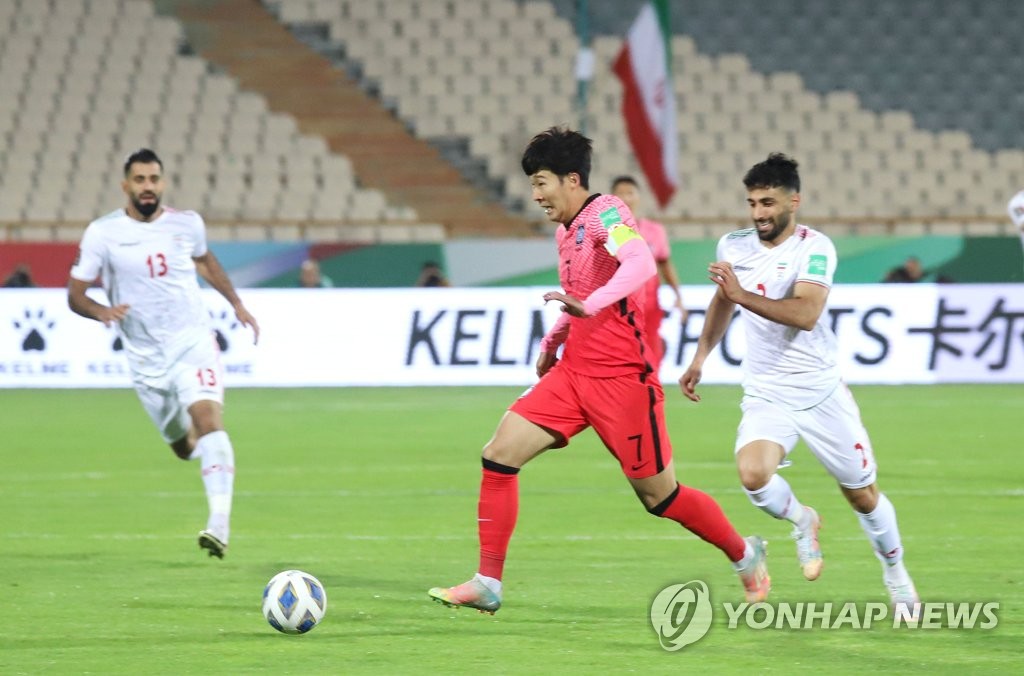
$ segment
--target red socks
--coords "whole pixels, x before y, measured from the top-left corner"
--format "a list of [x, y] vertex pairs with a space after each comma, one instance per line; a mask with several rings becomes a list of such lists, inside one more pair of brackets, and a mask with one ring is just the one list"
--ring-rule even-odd
[[702, 491], [679, 484], [676, 490], [663, 502], [649, 510], [652, 514], [675, 521], [701, 538], [722, 550], [733, 563], [743, 559], [746, 543], [729, 521], [716, 501], [710, 496]]
[[[480, 548], [479, 574], [501, 580], [508, 546], [516, 524], [518, 513], [518, 469], [484, 459], [478, 507], [478, 529]], [[735, 563], [744, 557], [746, 543], [729, 521], [716, 501], [705, 492], [678, 484], [677, 489], [662, 503], [649, 510], [652, 514], [675, 521], [703, 539], [719, 548]]]
[[508, 545], [516, 523], [518, 512], [518, 468], [510, 467], [484, 459], [478, 509], [478, 529], [480, 548], [479, 574], [501, 580]]

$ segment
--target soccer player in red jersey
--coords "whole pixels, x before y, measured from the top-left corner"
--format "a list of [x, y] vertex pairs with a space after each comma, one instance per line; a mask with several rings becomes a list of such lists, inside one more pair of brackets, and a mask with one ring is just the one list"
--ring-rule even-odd
[[[522, 466], [548, 449], [566, 447], [570, 438], [591, 426], [615, 457], [641, 502], [651, 514], [673, 520], [725, 552], [740, 576], [749, 602], [765, 600], [770, 588], [763, 540], [756, 536], [741, 538], [711, 496], [676, 481], [664, 418], [662, 386], [648, 359], [643, 330], [643, 286], [657, 269], [650, 250], [636, 231], [633, 215], [618, 197], [590, 193], [591, 140], [574, 131], [554, 127], [533, 137], [522, 157], [522, 167], [532, 185], [532, 198], [558, 226], [559, 277], [565, 292], [547, 292], [543, 299], [561, 303], [564, 312], [542, 341], [536, 367], [540, 381], [510, 406], [483, 452], [483, 471], [478, 508], [480, 555], [477, 575], [455, 587], [430, 589], [429, 596], [448, 606], [473, 608], [492, 614], [501, 607], [503, 566], [518, 512], [518, 472]], [[561, 360], [555, 353], [564, 344]]]

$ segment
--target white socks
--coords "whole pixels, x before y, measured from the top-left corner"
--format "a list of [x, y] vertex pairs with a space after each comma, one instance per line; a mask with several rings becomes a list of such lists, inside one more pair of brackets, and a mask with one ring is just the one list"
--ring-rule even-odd
[[892, 504], [884, 494], [880, 493], [875, 510], [867, 514], [856, 513], [862, 528], [867, 535], [874, 548], [876, 556], [889, 576], [889, 569], [903, 570], [903, 550], [898, 527], [895, 510]]
[[761, 488], [754, 491], [744, 489], [753, 504], [767, 513], [778, 519], [784, 519], [789, 521], [799, 528], [805, 529], [811, 525], [803, 522], [810, 519], [810, 514], [796, 498], [789, 484], [779, 474], [774, 474], [767, 484]]
[[748, 541], [744, 540], [745, 544], [744, 555], [739, 561], [732, 562], [732, 566], [735, 571], [741, 571], [748, 567], [755, 553], [753, 546]]
[[229, 535], [229, 521], [232, 503], [234, 474], [235, 470], [233, 449], [226, 431], [221, 430], [209, 433], [199, 438], [190, 459], [200, 457], [202, 466], [202, 477], [206, 491], [210, 513], [207, 528], [222, 542], [227, 543]]
[[475, 573], [474, 578], [481, 582], [486, 587], [500, 598], [502, 594], [502, 582], [495, 578], [484, 576], [479, 573]]
[[[892, 581], [909, 581], [909, 577], [903, 564], [903, 550], [894, 507], [885, 494], [880, 493], [875, 510], [868, 514], [856, 513], [859, 521], [874, 549], [876, 556], [882, 564], [886, 579]], [[801, 529], [805, 529], [811, 525], [803, 522], [810, 519], [810, 512], [803, 507], [796, 498], [787, 482], [776, 473], [764, 487], [755, 491], [745, 491], [753, 504], [778, 519], [786, 519]]]

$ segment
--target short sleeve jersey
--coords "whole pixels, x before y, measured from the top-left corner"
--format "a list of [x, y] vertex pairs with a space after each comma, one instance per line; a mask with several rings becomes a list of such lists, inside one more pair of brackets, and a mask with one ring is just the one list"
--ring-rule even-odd
[[[837, 362], [837, 343], [835, 334], [826, 323], [827, 313], [822, 313], [812, 331], [804, 331], [769, 320], [740, 307], [744, 322], [747, 350], [743, 361], [745, 394], [775, 402], [793, 410], [803, 410], [814, 406], [824, 400], [841, 381]], [[755, 228], [734, 231], [720, 239], [717, 250], [717, 260], [731, 263], [741, 285], [746, 290], [773, 299], [790, 298], [798, 281], [831, 288], [837, 260], [834, 245], [826, 235], [802, 225], [797, 225], [794, 234], [779, 246], [770, 249], [762, 244]]]
[[83, 235], [78, 256], [71, 270], [71, 277], [83, 281], [92, 281], [99, 277], [112, 305], [127, 304], [131, 307], [119, 327], [132, 370], [141, 375], [161, 375], [186, 350], [200, 340], [210, 339], [209, 313], [202, 301], [193, 258], [206, 254], [205, 224], [199, 215], [191, 211], [179, 211], [165, 207], [163, 213], [152, 222], [141, 222], [130, 218], [122, 208], [91, 222]]
[[[662, 263], [670, 259], [670, 246], [666, 230], [661, 223], [646, 219], [639, 219], [637, 223], [638, 231], [648, 245], [654, 258], [657, 263]], [[660, 285], [660, 275], [656, 272], [645, 285], [646, 311], [648, 313], [661, 311], [660, 305], [658, 301], [658, 292]]]
[[[560, 281], [565, 293], [583, 301], [609, 281], [619, 267], [615, 254], [620, 244], [638, 237], [634, 217], [626, 205], [616, 196], [598, 194], [590, 197], [581, 210], [568, 224], [560, 225], [556, 232], [559, 260]], [[562, 357], [563, 366], [588, 376], [605, 377], [647, 372], [650, 368], [644, 356], [643, 335], [643, 288], [590, 317], [582, 318], [570, 317], [570, 326]]]

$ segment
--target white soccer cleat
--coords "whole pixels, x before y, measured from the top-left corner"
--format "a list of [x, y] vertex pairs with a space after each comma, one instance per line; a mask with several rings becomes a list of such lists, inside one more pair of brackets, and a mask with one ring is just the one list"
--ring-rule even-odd
[[201, 549], [207, 550], [209, 556], [223, 559], [228, 546], [227, 543], [222, 541], [209, 530], [204, 530], [199, 532], [198, 540], [198, 544]]
[[795, 527], [791, 534], [796, 543], [797, 555], [804, 577], [810, 581], [816, 580], [820, 575], [823, 567], [823, 559], [818, 536], [821, 524], [821, 520], [816, 511], [809, 507], [804, 507], [811, 514], [811, 525], [806, 531]]
[[766, 601], [771, 588], [771, 579], [768, 573], [766, 561], [767, 542], [759, 536], [753, 535], [745, 538], [746, 542], [751, 545], [754, 553], [750, 561], [743, 567], [736, 570], [744, 586], [746, 601], [751, 604]]
[[902, 622], [910, 626], [916, 626], [920, 618], [921, 608], [921, 602], [912, 581], [907, 577], [902, 580], [891, 580], [887, 578], [885, 582], [890, 596], [894, 619]]
[[463, 607], [472, 608], [484, 613], [493, 615], [501, 606], [501, 597], [493, 592], [481, 581], [475, 577], [464, 583], [450, 588], [435, 587], [429, 590], [428, 595], [434, 600], [448, 607], [459, 608]]

